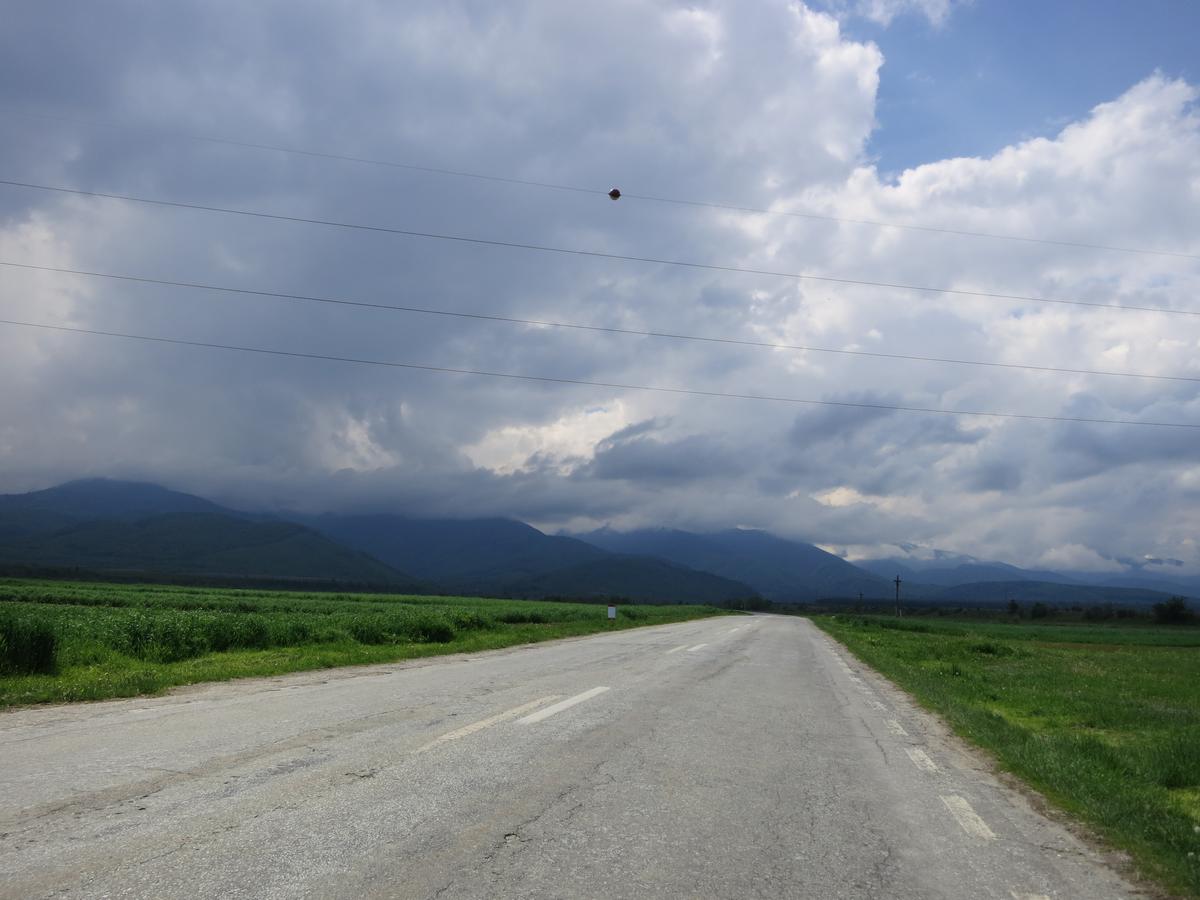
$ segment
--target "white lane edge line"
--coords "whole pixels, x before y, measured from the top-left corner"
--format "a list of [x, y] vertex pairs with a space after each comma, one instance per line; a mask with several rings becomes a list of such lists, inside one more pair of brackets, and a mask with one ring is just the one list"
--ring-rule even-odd
[[518, 706], [444, 734], [420, 747], [414, 752], [421, 753], [442, 743], [465, 737], [507, 720], [523, 715], [547, 703], [558, 699], [562, 695], [550, 695]]
[[666, 656], [686, 649], [688, 645], [681, 645], [666, 651]]
[[687, 652], [694, 652], [699, 650], [707, 646], [707, 643], [701, 643], [687, 648]]
[[894, 735], [902, 737], [908, 736], [908, 733], [898, 721], [894, 719], [889, 719], [886, 724], [888, 728]]
[[1014, 890], [1010, 890], [1010, 894], [1013, 900], [1051, 900], [1050, 896], [1045, 894], [1023, 893]]
[[974, 810], [965, 798], [955, 795], [940, 795], [941, 800], [964, 831], [973, 836], [988, 840], [995, 839], [996, 835]]
[[565, 699], [518, 720], [520, 724], [533, 724], [541, 721], [555, 714], [610, 690], [609, 686], [599, 686]]
[[915, 766], [926, 772], [935, 773], [939, 772], [939, 768], [923, 749], [917, 748], [905, 748], [906, 753]]

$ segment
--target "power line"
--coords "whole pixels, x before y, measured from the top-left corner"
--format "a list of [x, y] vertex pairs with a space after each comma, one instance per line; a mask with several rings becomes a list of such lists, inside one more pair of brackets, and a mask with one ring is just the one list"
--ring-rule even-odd
[[546, 376], [529, 375], [310, 353], [179, 339], [1, 319], [0, 324], [31, 328], [182, 346], [293, 358], [422, 371], [443, 374], [464, 375], [544, 383], [599, 387], [612, 389], [729, 399], [945, 415], [1090, 424], [1199, 429], [1200, 424], [1043, 415], [988, 411], [954, 410], [886, 404], [824, 400], [755, 394], [746, 394], [695, 389], [640, 385]]
[[216, 206], [77, 189], [0, 179], [0, 185], [65, 194], [263, 219], [461, 243], [585, 257], [673, 266], [692, 269], [901, 290], [1010, 301], [1056, 304], [1113, 310], [1159, 313], [1177, 315], [1200, 316], [1200, 311], [1100, 303], [1087, 301], [876, 281], [687, 261], [619, 254], [608, 252], [474, 237], [333, 220], [311, 218]]
[[242, 288], [198, 282], [179, 281], [143, 276], [92, 271], [14, 262], [0, 260], [0, 266], [15, 268], [194, 290], [204, 290], [244, 296], [311, 302], [353, 307], [543, 327], [549, 327], [612, 334], [738, 346], [760, 349], [795, 351], [884, 359], [1007, 369], [1059, 374], [1118, 377], [1166, 381], [1200, 383], [1200, 377], [1164, 375], [1133, 372], [1082, 369], [892, 353], [786, 344], [744, 339], [711, 337], [678, 333], [521, 318], [508, 316], [379, 303], [353, 299]]
[[[755, 214], [788, 217], [855, 225], [975, 238], [1050, 245], [1074, 248], [1199, 260], [1200, 254], [1100, 244], [904, 223], [852, 218], [795, 210], [783, 210], [621, 191], [622, 199]], [[195, 141], [321, 159], [530, 187], [586, 194], [607, 195], [608, 189], [533, 180], [364, 157], [203, 135], [178, 130], [158, 129], [159, 133]], [[129, 127], [93, 120], [22, 111], [24, 116], [123, 131]]]

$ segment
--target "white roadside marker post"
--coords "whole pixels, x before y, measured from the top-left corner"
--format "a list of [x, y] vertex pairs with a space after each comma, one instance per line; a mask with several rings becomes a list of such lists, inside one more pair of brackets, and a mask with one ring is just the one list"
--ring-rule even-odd
[[608, 620], [613, 621], [616, 619], [616, 615], [617, 611], [615, 605], [610, 603], [607, 609], [607, 616]]

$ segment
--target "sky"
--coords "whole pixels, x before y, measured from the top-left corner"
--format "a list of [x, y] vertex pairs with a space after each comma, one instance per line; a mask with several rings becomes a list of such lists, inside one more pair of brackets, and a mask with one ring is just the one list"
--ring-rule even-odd
[[[242, 508], [516, 517], [550, 531], [603, 527], [762, 528], [855, 558], [941, 551], [1077, 572], [1200, 573], [1200, 429], [902, 411], [891, 407], [1200, 426], [1200, 73], [1185, 40], [1200, 24], [1195, 4], [896, 0], [598, 4], [182, 2], [14, 6], [0, 31], [0, 180], [271, 214], [271, 219], [0, 184], [0, 262], [376, 304], [353, 306], [0, 266], [0, 319], [307, 355], [271, 355], [0, 324], [0, 491], [18, 493], [89, 475], [150, 480]], [[516, 379], [357, 364], [312, 355], [527, 376]], [[377, 308], [382, 305], [590, 327], [570, 328]], [[397, 234], [396, 230], [526, 245], [519, 247]], [[597, 328], [691, 336], [696, 340], [601, 331]]]

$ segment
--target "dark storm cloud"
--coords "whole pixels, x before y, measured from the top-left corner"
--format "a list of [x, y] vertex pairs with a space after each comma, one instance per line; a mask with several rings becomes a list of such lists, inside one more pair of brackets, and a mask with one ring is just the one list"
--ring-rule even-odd
[[661, 483], [682, 483], [715, 477], [734, 478], [747, 469], [742, 450], [727, 446], [721, 441], [705, 435], [693, 435], [673, 440], [660, 440], [644, 436], [618, 438], [614, 435], [599, 445], [590, 464], [577, 472], [577, 476], [609, 480], [618, 479], [640, 482], [651, 486]]
[[1011, 491], [1017, 489], [1022, 483], [1022, 473], [1019, 467], [1010, 463], [992, 462], [976, 467], [964, 480], [964, 485], [969, 489], [975, 491]]
[[[1054, 140], [1012, 147], [990, 160], [943, 160], [885, 183], [862, 153], [874, 122], [879, 50], [844, 38], [834, 19], [786, 2], [689, 6], [635, 2], [609, 7], [361, 2], [335, 7], [277, 2], [83, 3], [66, 16], [47, 4], [16, 5], [0, 33], [0, 97], [14, 138], [0, 142], [0, 177], [348, 222], [787, 272], [820, 272], [881, 280], [1183, 304], [1195, 276], [1155, 260], [1073, 255], [1062, 248], [933, 243], [918, 234], [632, 200], [636, 193], [879, 219], [896, 218], [1110, 241], [1112, 228], [1174, 246], [1165, 222], [1191, 223], [1198, 143], [1189, 86], [1153, 78]], [[606, 522], [720, 528], [742, 523], [843, 545], [938, 540], [1029, 561], [1051, 547], [1084, 544], [1131, 558], [1193, 558], [1194, 508], [1180, 499], [1200, 483], [1191, 433], [1043, 426], [864, 409], [793, 406], [261, 357], [11, 329], [0, 329], [0, 490], [25, 490], [88, 474], [152, 479], [241, 506], [517, 516], [547, 526]], [[0, 188], [0, 259], [446, 310], [775, 343], [972, 358], [1187, 371], [1197, 357], [1195, 341], [1159, 322], [1095, 318], [776, 278], [479, 246]], [[5, 317], [321, 354], [634, 385], [891, 405], [1200, 420], [1191, 386], [1065, 382], [1048, 377], [359, 309], [0, 270]], [[623, 200], [193, 141], [191, 133], [628, 193]], [[1092, 168], [1120, 173], [1096, 183]]]

